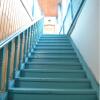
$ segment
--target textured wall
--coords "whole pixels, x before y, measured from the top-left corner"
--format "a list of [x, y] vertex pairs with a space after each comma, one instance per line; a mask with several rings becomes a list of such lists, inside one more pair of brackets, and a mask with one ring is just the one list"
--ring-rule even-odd
[[31, 20], [25, 9], [22, 4], [20, 0], [0, 0], [0, 40], [4, 39], [5, 38], [10, 35], [10, 34], [14, 32], [18, 29], [24, 25], [28, 24], [27, 23], [31, 22]]

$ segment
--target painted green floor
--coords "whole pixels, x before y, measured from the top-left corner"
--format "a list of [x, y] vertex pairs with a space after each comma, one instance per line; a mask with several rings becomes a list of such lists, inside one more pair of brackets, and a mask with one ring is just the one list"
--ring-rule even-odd
[[63, 35], [45, 35], [41, 37], [34, 50], [34, 51], [31, 52], [31, 56], [28, 58], [28, 62], [26, 62], [25, 67], [25, 69], [21, 70], [20, 77], [16, 78], [15, 81], [14, 87], [10, 88], [9, 91], [9, 99], [7, 100], [97, 100], [96, 91], [92, 88], [91, 83], [87, 77], [82, 65], [79, 60], [76, 53], [73, 48], [71, 43], [69, 39]]

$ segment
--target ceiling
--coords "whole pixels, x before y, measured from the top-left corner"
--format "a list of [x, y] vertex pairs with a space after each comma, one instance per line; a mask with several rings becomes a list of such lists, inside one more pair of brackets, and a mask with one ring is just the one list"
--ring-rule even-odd
[[54, 16], [52, 17], [56, 16], [54, 17], [58, 16], [58, 1], [61, 2], [61, 0], [38, 0], [39, 2], [39, 6], [40, 4], [41, 9], [43, 12], [45, 16], [52, 16], [50, 17]]

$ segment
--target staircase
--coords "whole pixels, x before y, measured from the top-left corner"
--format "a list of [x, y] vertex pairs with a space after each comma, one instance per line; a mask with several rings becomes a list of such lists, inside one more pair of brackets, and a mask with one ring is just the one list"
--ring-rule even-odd
[[35, 51], [32, 51], [30, 56], [29, 56], [28, 60], [25, 64], [25, 68], [20, 71], [20, 76], [16, 78], [13, 86], [9, 88], [8, 95], [8, 100], [97, 100], [96, 92], [93, 88], [90, 81], [89, 81], [81, 63], [80, 62], [78, 57], [72, 46], [70, 41], [66, 36], [62, 35], [44, 35], [42, 36], [41, 36], [34, 50]]

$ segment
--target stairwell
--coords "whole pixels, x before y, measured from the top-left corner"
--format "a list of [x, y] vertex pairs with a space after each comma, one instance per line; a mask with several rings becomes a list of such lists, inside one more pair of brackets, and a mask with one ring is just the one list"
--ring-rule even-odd
[[68, 37], [64, 35], [42, 35], [40, 38], [33, 51], [30, 52], [30, 57], [29, 55], [28, 60], [25, 64], [25, 68], [23, 69], [21, 69], [19, 77], [17, 77], [15, 78], [15, 82], [12, 87], [9, 88], [8, 93], [8, 100], [97, 100], [97, 96], [96, 92], [93, 88], [91, 84], [91, 82], [87, 77], [87, 75], [83, 68], [83, 66], [80, 61], [82, 59], [79, 59]]

